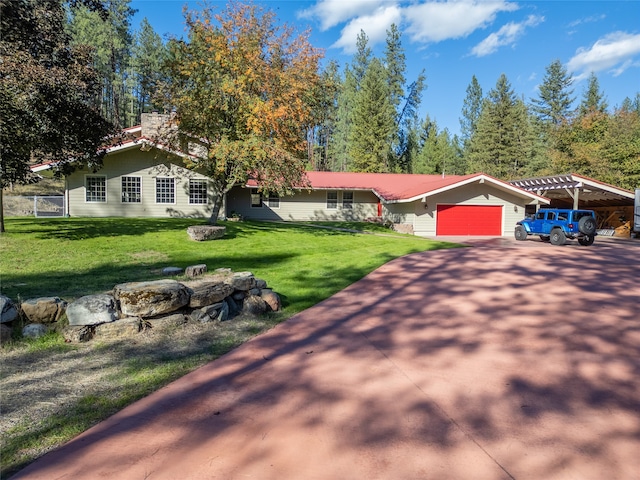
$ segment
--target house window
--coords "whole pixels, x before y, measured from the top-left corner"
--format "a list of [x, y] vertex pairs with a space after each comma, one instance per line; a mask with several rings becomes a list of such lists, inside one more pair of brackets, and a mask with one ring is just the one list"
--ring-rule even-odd
[[252, 188], [251, 191], [251, 207], [254, 208], [258, 208], [262, 207], [262, 196], [260, 192], [259, 192], [257, 188]]
[[207, 184], [206, 180], [200, 179], [191, 179], [189, 182], [189, 204], [208, 204], [207, 193]]
[[123, 203], [141, 203], [141, 177], [124, 176], [121, 178], [122, 186], [121, 190], [122, 194], [121, 198]]
[[156, 180], [156, 203], [168, 203], [172, 204], [175, 203], [175, 179], [171, 178], [157, 177]]
[[269, 193], [267, 199], [267, 203], [270, 208], [279, 208], [280, 204], [280, 198], [278, 194], [276, 193]]
[[85, 176], [85, 186], [86, 194], [85, 198], [86, 202], [106, 202], [106, 176]]
[[335, 209], [337, 208], [338, 200], [338, 195], [337, 191], [328, 191], [327, 194], [327, 209]]
[[344, 209], [352, 209], [353, 207], [353, 192], [343, 192], [342, 197], [342, 205]]

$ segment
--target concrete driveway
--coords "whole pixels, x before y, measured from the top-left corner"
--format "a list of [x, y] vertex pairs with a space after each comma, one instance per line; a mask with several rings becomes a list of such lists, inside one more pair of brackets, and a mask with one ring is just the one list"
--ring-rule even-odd
[[640, 479], [640, 241], [597, 241], [593, 247], [580, 247], [575, 242], [559, 248], [533, 240], [519, 243], [506, 239], [469, 241], [474, 247], [416, 254], [392, 261], [349, 288], [131, 406], [27, 467], [14, 478], [26, 479], [434, 479], [581, 479]]

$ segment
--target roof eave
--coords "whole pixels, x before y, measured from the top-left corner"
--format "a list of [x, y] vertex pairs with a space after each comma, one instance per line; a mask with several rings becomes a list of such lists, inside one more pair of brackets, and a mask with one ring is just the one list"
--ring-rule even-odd
[[515, 194], [522, 197], [527, 197], [545, 204], [550, 204], [551, 200], [547, 198], [513, 186], [507, 183], [498, 180], [484, 174], [479, 174], [437, 189], [429, 191], [404, 199], [400, 199], [388, 200], [384, 202], [388, 204], [397, 203], [410, 203], [418, 200], [422, 200], [435, 195], [475, 182], [484, 183], [485, 181], [491, 183], [501, 189]]

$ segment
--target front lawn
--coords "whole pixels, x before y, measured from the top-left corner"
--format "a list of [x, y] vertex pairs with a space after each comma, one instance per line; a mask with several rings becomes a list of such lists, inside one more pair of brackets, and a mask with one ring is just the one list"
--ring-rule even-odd
[[[69, 300], [86, 295], [110, 290], [117, 283], [161, 278], [161, 268], [169, 266], [184, 267], [205, 262], [209, 269], [228, 267], [235, 271], [251, 271], [284, 297], [286, 313], [293, 314], [319, 302], [392, 259], [412, 252], [442, 248], [451, 245], [410, 236], [387, 236], [363, 235], [296, 224], [283, 224], [264, 222], [226, 222], [227, 234], [223, 239], [209, 242], [195, 242], [188, 239], [186, 227], [203, 221], [190, 219], [141, 219], [105, 218], [27, 219], [7, 219], [7, 232], [0, 238], [0, 291], [15, 300], [44, 296], [57, 296]], [[368, 224], [360, 224], [360, 228], [391, 234], [390, 230]], [[359, 224], [349, 223], [349, 229], [357, 228]]]
[[164, 219], [78, 218], [56, 219], [6, 218], [7, 233], [0, 235], [0, 288], [2, 293], [17, 301], [42, 296], [58, 296], [69, 301], [82, 295], [108, 291], [117, 283], [162, 278], [161, 269], [167, 266], [184, 267], [205, 262], [210, 270], [224, 266], [235, 271], [251, 271], [282, 296], [284, 311], [257, 319], [236, 319], [224, 323], [197, 324], [166, 334], [154, 334], [133, 342], [91, 342], [79, 345], [67, 344], [60, 335], [52, 334], [37, 340], [15, 340], [0, 350], [1, 373], [0, 380], [2, 449], [0, 453], [0, 478], [5, 478], [51, 449], [62, 444], [127, 405], [221, 355], [294, 314], [315, 304], [342, 289], [391, 259], [413, 252], [450, 247], [454, 245], [403, 235], [394, 235], [389, 230], [369, 225], [348, 224], [350, 229], [361, 229], [385, 234], [381, 236], [295, 224], [281, 224], [262, 222], [227, 222], [227, 235], [223, 239], [207, 242], [191, 242], [186, 233], [187, 226], [203, 222], [191, 219]]

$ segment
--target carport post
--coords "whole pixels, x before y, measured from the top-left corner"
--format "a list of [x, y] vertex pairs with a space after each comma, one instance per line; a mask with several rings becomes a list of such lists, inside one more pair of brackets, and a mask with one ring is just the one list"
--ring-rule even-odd
[[573, 200], [573, 208], [574, 210], [578, 209], [579, 197], [579, 188], [574, 186], [573, 193], [568, 189], [570, 188], [565, 188], [565, 189], [568, 194]]

